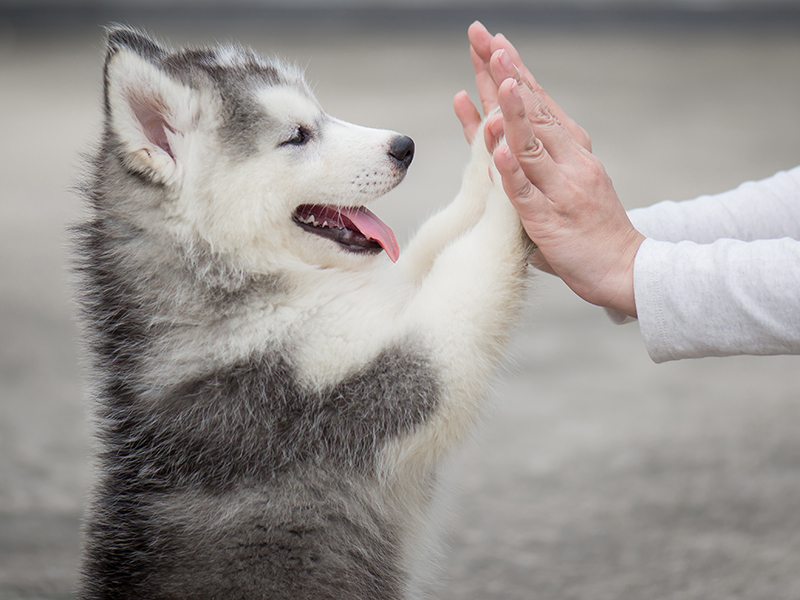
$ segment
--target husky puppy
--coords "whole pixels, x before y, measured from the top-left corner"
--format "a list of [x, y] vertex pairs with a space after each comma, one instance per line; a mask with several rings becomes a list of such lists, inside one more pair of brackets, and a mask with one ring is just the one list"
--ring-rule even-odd
[[496, 176], [491, 183], [491, 159], [479, 134], [456, 201], [427, 222], [401, 257], [392, 231], [364, 206], [402, 181], [415, 150], [409, 137], [341, 122], [322, 111], [297, 69], [232, 46], [172, 51], [132, 28], [110, 27], [104, 73], [105, 128], [85, 189], [90, 215], [77, 229], [82, 314], [93, 367], [93, 409], [99, 433], [98, 478], [86, 518], [81, 599], [402, 599], [427, 597], [428, 537], [436, 522], [431, 512], [439, 461], [471, 430], [522, 299], [529, 244]]

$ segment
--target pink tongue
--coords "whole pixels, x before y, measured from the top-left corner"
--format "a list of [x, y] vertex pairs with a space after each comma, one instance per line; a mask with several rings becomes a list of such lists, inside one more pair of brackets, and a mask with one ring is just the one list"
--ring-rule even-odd
[[373, 213], [363, 206], [351, 208], [343, 207], [339, 209], [341, 213], [353, 222], [363, 235], [378, 242], [383, 248], [392, 261], [396, 262], [399, 256], [399, 246], [393, 231]]

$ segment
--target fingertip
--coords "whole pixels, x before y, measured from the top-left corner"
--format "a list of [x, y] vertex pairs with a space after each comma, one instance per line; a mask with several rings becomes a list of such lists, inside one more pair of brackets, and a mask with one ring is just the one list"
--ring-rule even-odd
[[504, 177], [508, 174], [511, 174], [514, 170], [515, 163], [517, 163], [517, 160], [506, 143], [497, 145], [493, 153], [493, 158], [495, 165]]
[[511, 61], [515, 64], [521, 64], [521, 58], [516, 48], [507, 37], [502, 34], [498, 34], [494, 37], [495, 43], [495, 47], [504, 49], [509, 55]]
[[468, 28], [468, 33], [472, 34], [473, 33], [489, 33], [487, 28], [483, 24], [480, 20], [475, 20]]
[[518, 59], [518, 54], [515, 48], [505, 35], [501, 33], [497, 33], [493, 37], [491, 46], [493, 51], [501, 48], [506, 50], [513, 55], [511, 60]]
[[498, 113], [487, 118], [483, 128], [484, 143], [488, 152], [492, 154], [503, 136], [503, 126], [502, 115]]
[[491, 129], [493, 133], [497, 135], [502, 134], [503, 130], [503, 117], [502, 113], [494, 114], [487, 119], [487, 127]]
[[469, 95], [465, 90], [461, 90], [454, 95], [453, 100], [454, 107], [456, 107], [457, 112], [461, 109], [464, 114], [475, 115], [480, 116], [476, 108]]
[[492, 36], [480, 21], [476, 21], [468, 27], [468, 37], [472, 46], [476, 49], [480, 55], [486, 56], [488, 58], [491, 54], [491, 48]]
[[501, 80], [512, 78], [518, 81], [522, 82], [522, 77], [509, 52], [505, 48], [501, 48], [494, 51], [491, 56], [490, 63], [493, 74], [496, 77], [498, 85]]
[[512, 114], [519, 111], [519, 107], [521, 104], [521, 95], [518, 82], [513, 78], [510, 77], [503, 80], [498, 87], [498, 101], [504, 114]]
[[504, 48], [509, 45], [507, 38], [502, 33], [498, 33], [493, 36], [491, 44], [491, 48], [493, 52], [497, 51], [499, 49]]
[[472, 143], [480, 123], [480, 115], [477, 109], [472, 102], [467, 92], [462, 90], [456, 94], [453, 99], [453, 105], [454, 111], [461, 124], [465, 137], [469, 143]]

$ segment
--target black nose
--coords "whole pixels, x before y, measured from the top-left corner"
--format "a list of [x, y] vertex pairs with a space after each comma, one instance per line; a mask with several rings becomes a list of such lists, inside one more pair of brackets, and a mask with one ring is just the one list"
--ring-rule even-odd
[[410, 137], [404, 136], [397, 136], [392, 142], [388, 154], [405, 168], [409, 166], [413, 159], [415, 146], [413, 141]]

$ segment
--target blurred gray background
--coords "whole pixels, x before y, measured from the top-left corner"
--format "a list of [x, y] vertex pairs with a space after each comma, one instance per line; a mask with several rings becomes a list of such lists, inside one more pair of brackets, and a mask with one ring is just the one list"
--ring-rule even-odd
[[[744, 180], [762, 178], [800, 163], [800, 3], [793, 1], [649, 1], [579, 0], [493, 3], [463, 0], [341, 1], [306, 0], [217, 2], [32, 1], [0, 1], [0, 600], [71, 598], [80, 546], [79, 523], [89, 481], [90, 432], [86, 420], [68, 271], [67, 226], [81, 217], [80, 199], [70, 189], [78, 179], [83, 152], [90, 151], [99, 131], [103, 22], [118, 21], [144, 27], [172, 44], [237, 40], [304, 65], [322, 104], [333, 115], [362, 124], [395, 129], [415, 138], [418, 153], [406, 181], [373, 207], [404, 241], [424, 218], [455, 195], [468, 150], [450, 105], [453, 94], [466, 88], [475, 98], [465, 32], [474, 18], [510, 36], [543, 86], [586, 128], [628, 208], [729, 189]], [[709, 359], [653, 365], [644, 350], [636, 325], [613, 326], [601, 311], [574, 297], [557, 279], [537, 276], [507, 364], [493, 389], [494, 407], [479, 433], [448, 469], [454, 503], [440, 595], [442, 599], [705, 599], [800, 600], [800, 357]]]

